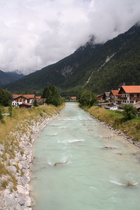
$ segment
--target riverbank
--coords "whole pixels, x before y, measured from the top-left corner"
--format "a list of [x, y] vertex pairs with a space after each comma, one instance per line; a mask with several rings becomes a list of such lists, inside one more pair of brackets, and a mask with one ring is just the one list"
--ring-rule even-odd
[[32, 210], [32, 204], [31, 202], [29, 185], [30, 179], [30, 165], [32, 161], [33, 157], [32, 150], [32, 146], [37, 134], [53, 119], [54, 119], [59, 112], [64, 106], [59, 107], [49, 106], [42, 106], [29, 110], [23, 110], [17, 109], [13, 110], [13, 118], [5, 117], [0, 124], [0, 133], [2, 134], [0, 140], [0, 200], [0, 210], [10, 210], [14, 209], [19, 210]]
[[89, 112], [91, 115], [99, 120], [106, 126], [112, 130], [119, 135], [122, 135], [126, 140], [135, 145], [139, 147], [140, 147], [140, 118], [138, 118], [130, 120], [125, 121], [122, 113], [119, 111], [106, 110], [106, 109], [95, 106], [93, 106], [89, 108], [85, 107], [83, 108], [84, 110]]

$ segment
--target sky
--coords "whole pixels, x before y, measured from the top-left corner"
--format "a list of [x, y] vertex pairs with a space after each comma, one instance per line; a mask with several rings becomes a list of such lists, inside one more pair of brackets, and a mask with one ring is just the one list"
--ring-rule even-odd
[[73, 53], [77, 49], [88, 41], [93, 34], [95, 38], [95, 43], [103, 43], [126, 31], [137, 22], [140, 22], [140, 0], [0, 0], [0, 70], [5, 71], [10, 71], [19, 70], [25, 74], [27, 74], [40, 69], [48, 65], [52, 64]]

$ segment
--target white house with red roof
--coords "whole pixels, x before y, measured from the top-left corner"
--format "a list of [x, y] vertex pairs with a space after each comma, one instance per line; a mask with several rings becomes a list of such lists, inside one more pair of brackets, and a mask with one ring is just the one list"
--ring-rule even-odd
[[128, 85], [130, 86], [120, 86], [122, 87], [118, 90], [111, 90], [110, 95], [110, 101], [117, 104], [134, 104], [138, 102], [139, 100], [140, 102], [140, 86], [134, 86]]
[[33, 105], [35, 99], [35, 95], [34, 94], [30, 94], [26, 95], [28, 94], [20, 95], [15, 95], [14, 93], [12, 101], [12, 106], [18, 106], [22, 104], [28, 104]]
[[126, 104], [134, 104], [138, 102], [139, 100], [140, 102], [140, 85], [138, 86], [122, 86], [119, 91], [120, 99], [121, 99], [121, 103]]
[[77, 97], [76, 96], [72, 96], [71, 98], [70, 96], [70, 101], [76, 102], [77, 101]]

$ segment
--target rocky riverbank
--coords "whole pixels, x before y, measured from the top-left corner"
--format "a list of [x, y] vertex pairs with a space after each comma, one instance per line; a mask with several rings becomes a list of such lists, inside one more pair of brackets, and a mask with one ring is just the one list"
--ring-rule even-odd
[[133, 119], [129, 120], [125, 120], [124, 117], [124, 116], [121, 112], [117, 111], [113, 111], [107, 110], [103, 108], [100, 108], [96, 106], [93, 106], [89, 108], [85, 107], [81, 107], [86, 111], [89, 112], [91, 116], [95, 117], [97, 119], [106, 126], [118, 135], [120, 135], [124, 137], [124, 139], [138, 147], [140, 147], [140, 119], [138, 118]]
[[[31, 210], [32, 208], [32, 202], [30, 196], [30, 189], [29, 185], [30, 179], [30, 165], [33, 159], [33, 155], [32, 150], [33, 143], [36, 136], [48, 123], [56, 117], [57, 113], [51, 117], [40, 117], [37, 121], [35, 120], [29, 120], [27, 119], [21, 122], [17, 127], [15, 132], [11, 132], [10, 134], [11, 138], [15, 138], [19, 141], [19, 145], [17, 150], [14, 150], [15, 154], [13, 159], [8, 158], [9, 154], [4, 154], [7, 156], [7, 160], [3, 163], [8, 171], [14, 176], [16, 181], [17, 181], [16, 186], [14, 189], [14, 185], [10, 180], [10, 178], [8, 174], [4, 175], [0, 178], [0, 187], [4, 181], [8, 183], [5, 189], [1, 190], [0, 193], [0, 210]], [[2, 153], [3, 149], [3, 145], [0, 145], [0, 152]], [[24, 129], [20, 129], [23, 127], [24, 125]]]
[[132, 144], [133, 144], [138, 147], [140, 147], [140, 142], [134, 141], [126, 135], [120, 130], [117, 130], [115, 129], [111, 126], [104, 122], [101, 122], [102, 124], [111, 130], [116, 134], [123, 137], [123, 138]]
[[98, 119], [92, 115], [91, 114], [92, 117], [99, 121], [100, 121], [100, 123], [109, 129], [115, 134], [119, 136], [121, 136], [130, 143], [140, 148], [140, 142], [134, 141], [132, 140], [134, 139], [130, 138], [126, 135], [120, 130], [115, 129], [110, 125], [105, 122], [103, 122]]

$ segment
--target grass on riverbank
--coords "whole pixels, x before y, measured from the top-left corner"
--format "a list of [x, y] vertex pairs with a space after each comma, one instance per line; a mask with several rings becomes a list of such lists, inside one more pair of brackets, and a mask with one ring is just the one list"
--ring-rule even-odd
[[17, 130], [17, 126], [19, 125], [22, 120], [22, 122], [26, 119], [33, 120], [31, 119], [38, 121], [39, 117], [43, 117], [43, 116], [47, 117], [47, 116], [49, 117], [55, 114], [60, 111], [63, 107], [63, 106], [56, 107], [51, 105], [47, 106], [43, 105], [45, 106], [34, 107], [30, 109], [25, 109], [13, 108], [13, 117], [8, 116], [4, 116], [2, 120], [1, 122], [0, 120], [0, 144], [6, 144], [6, 141], [8, 145], [10, 143], [6, 140], [10, 132], [15, 132], [13, 131]]
[[[15, 151], [19, 151], [22, 155], [23, 152], [19, 146], [19, 142], [20, 140], [16, 135], [17, 131], [19, 133], [21, 137], [26, 134], [26, 129], [30, 124], [33, 120], [37, 122], [39, 122], [41, 118], [42, 119], [48, 118], [59, 112], [64, 106], [64, 105], [57, 107], [50, 105], [43, 105], [38, 107], [34, 107], [30, 109], [25, 109], [13, 108], [12, 115], [12, 117], [8, 116], [3, 116], [3, 118], [0, 122], [0, 177], [5, 176], [7, 176], [7, 178], [3, 180], [2, 184], [0, 184], [0, 188], [5, 188], [10, 181], [14, 184], [13, 188], [15, 188], [17, 183], [17, 182], [14, 176], [7, 168], [7, 166], [10, 166], [10, 162], [15, 156]], [[15, 166], [18, 171], [18, 165], [15, 165]], [[5, 109], [5, 112], [7, 112], [7, 109]]]
[[120, 130], [129, 137], [133, 139], [135, 141], [140, 141], [140, 118], [136, 118], [131, 120], [125, 120], [123, 115], [121, 111], [106, 110], [106, 109], [95, 106], [93, 106], [89, 108], [85, 107], [87, 108], [83, 108], [91, 114], [91, 115], [95, 117], [101, 121], [103, 121], [110, 125], [115, 129], [119, 129]]

